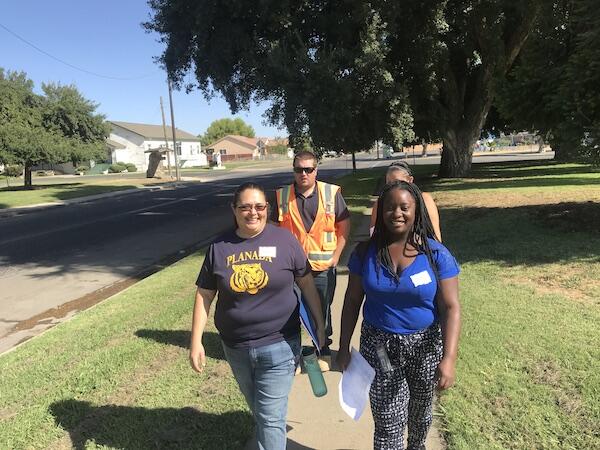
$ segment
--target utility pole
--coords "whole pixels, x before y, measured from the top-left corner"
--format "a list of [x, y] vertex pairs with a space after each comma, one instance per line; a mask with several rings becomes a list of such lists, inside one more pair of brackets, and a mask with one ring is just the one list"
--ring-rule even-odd
[[180, 175], [178, 159], [176, 143], [176, 134], [174, 114], [172, 96], [172, 90], [171, 86], [170, 79], [171, 78], [167, 77], [170, 106], [172, 134], [174, 153], [175, 170], [176, 174], [176, 180], [180, 182]]
[[172, 178], [171, 170], [170, 157], [167, 134], [166, 130], [165, 119], [162, 96], [160, 96], [160, 104], [162, 119], [163, 132], [165, 141], [167, 160], [168, 172], [169, 178]]

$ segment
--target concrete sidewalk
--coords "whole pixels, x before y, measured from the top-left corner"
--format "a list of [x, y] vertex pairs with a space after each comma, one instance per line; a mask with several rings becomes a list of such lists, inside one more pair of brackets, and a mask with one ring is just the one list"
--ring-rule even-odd
[[[344, 413], [339, 404], [338, 387], [342, 375], [335, 365], [332, 371], [323, 373], [328, 390], [327, 395], [318, 398], [313, 395], [308, 376], [304, 373], [296, 376], [289, 397], [289, 404], [287, 421], [288, 427], [288, 450], [367, 450], [373, 448], [372, 440], [374, 427], [370, 407], [367, 407], [361, 418], [356, 422]], [[360, 224], [353, 220], [354, 242], [349, 243], [342, 257], [343, 265], [339, 266], [337, 285], [332, 309], [333, 333], [332, 358], [335, 362], [336, 351], [338, 347], [341, 315], [344, 297], [348, 281], [348, 271], [346, 265], [349, 255], [357, 242], [368, 239], [369, 216], [365, 216]], [[439, 432], [434, 417], [434, 423], [429, 432], [426, 444], [427, 450], [441, 450], [446, 448]], [[351, 341], [352, 346], [358, 350], [362, 317], [361, 313]], [[244, 450], [253, 450], [257, 448], [255, 441], [251, 438]], [[309, 341], [305, 341], [304, 345], [309, 345]]]

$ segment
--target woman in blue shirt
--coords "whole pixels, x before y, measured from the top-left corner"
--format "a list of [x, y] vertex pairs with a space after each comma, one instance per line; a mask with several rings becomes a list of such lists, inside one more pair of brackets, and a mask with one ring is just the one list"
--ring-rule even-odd
[[349, 363], [349, 344], [364, 299], [360, 352], [377, 372], [370, 391], [371, 407], [375, 423], [374, 449], [403, 449], [403, 430], [408, 425], [408, 449], [423, 449], [427, 433], [432, 420], [432, 400], [436, 380], [439, 389], [449, 388], [454, 382], [460, 323], [460, 308], [458, 298], [458, 264], [448, 250], [437, 241], [420, 190], [413, 184], [400, 181], [385, 186], [377, 201], [377, 215], [373, 234], [369, 241], [359, 245], [350, 258], [349, 265], [350, 274], [342, 315], [340, 346], [337, 361], [343, 371]]

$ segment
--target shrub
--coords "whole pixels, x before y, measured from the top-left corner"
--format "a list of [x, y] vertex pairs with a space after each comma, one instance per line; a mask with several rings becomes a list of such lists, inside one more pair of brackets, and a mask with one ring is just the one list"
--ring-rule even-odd
[[127, 171], [130, 172], [137, 172], [137, 167], [132, 163], [127, 163], [126, 166]]
[[114, 173], [120, 173], [127, 169], [125, 163], [118, 162], [118, 163], [111, 164], [109, 167], [109, 172]]
[[20, 177], [23, 173], [23, 166], [19, 165], [6, 165], [4, 169], [4, 175], [8, 177]]
[[79, 166], [74, 170], [78, 173], [83, 173], [88, 171], [89, 169], [88, 167], [84, 166]]

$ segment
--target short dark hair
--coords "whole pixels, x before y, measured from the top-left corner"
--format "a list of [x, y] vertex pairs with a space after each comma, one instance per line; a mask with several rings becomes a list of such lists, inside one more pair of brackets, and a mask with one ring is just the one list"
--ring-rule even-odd
[[314, 160], [316, 167], [317, 162], [317, 158], [315, 154], [309, 151], [305, 150], [304, 150], [295, 154], [293, 161], [293, 166], [294, 168], [297, 161], [298, 160], [305, 160], [310, 159]]

